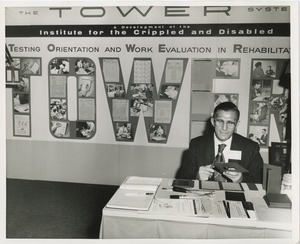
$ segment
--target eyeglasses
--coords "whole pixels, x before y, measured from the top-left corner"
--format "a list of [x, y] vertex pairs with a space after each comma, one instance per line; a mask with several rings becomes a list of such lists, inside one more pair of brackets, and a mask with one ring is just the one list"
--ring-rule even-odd
[[216, 126], [219, 127], [223, 127], [224, 123], [226, 123], [228, 128], [231, 129], [235, 127], [237, 123], [236, 122], [228, 121], [226, 122], [220, 119], [215, 119], [214, 121]]

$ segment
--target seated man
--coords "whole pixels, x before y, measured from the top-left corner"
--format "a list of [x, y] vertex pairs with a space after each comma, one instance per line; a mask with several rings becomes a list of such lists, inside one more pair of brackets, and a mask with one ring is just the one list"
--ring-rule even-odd
[[[230, 102], [224, 102], [215, 107], [213, 117], [211, 118], [211, 122], [214, 127], [214, 133], [212, 133], [197, 137], [191, 140], [187, 156], [183, 161], [177, 178], [186, 179], [210, 180], [235, 182], [262, 183], [263, 160], [259, 152], [259, 144], [234, 132], [237, 126], [238, 126], [240, 113], [236, 105]], [[220, 177], [213, 167], [213, 164], [217, 157], [218, 152], [223, 159], [223, 162], [237, 162], [244, 168], [249, 171], [246, 173], [227, 171]], [[219, 146], [219, 144], [225, 144], [222, 152], [218, 151]]]

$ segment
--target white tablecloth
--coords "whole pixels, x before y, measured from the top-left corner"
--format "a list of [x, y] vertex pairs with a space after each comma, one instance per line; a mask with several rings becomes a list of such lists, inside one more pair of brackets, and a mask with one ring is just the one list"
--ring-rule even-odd
[[[243, 183], [244, 194], [247, 201], [252, 201], [255, 207], [258, 220], [242, 219], [220, 218], [186, 216], [182, 216], [178, 214], [164, 214], [151, 211], [151, 207], [149, 211], [141, 211], [118, 209], [114, 209], [105, 207], [103, 210], [102, 219], [100, 230], [100, 238], [107, 239], [124, 239], [133, 238], [146, 239], [156, 238], [179, 239], [236, 239], [245, 238], [249, 239], [254, 238], [292, 238], [291, 209], [269, 209], [262, 197], [265, 193], [261, 185], [257, 185], [258, 189], [257, 191], [250, 190], [247, 185]], [[159, 188], [156, 194], [157, 198], [167, 200], [170, 194], [174, 194], [174, 192], [161, 191], [161, 188], [170, 188], [172, 180], [168, 179], [164, 179]]]

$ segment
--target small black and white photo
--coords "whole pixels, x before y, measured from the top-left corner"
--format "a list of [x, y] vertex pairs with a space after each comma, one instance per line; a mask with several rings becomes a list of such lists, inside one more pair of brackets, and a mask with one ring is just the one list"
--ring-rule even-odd
[[217, 95], [215, 92], [214, 97], [214, 108], [221, 103], [226, 102], [231, 102], [236, 105], [238, 106], [238, 101], [239, 97], [238, 94], [219, 93]]
[[75, 74], [78, 75], [94, 75], [95, 71], [94, 62], [90, 59], [86, 59], [86, 58], [84, 59], [76, 59], [74, 66], [75, 66]]
[[90, 138], [94, 136], [96, 131], [95, 123], [91, 121], [77, 121], [76, 124], [76, 137], [79, 138]]
[[80, 76], [78, 79], [78, 96], [81, 97], [94, 97], [95, 95], [95, 81], [93, 77]]
[[240, 61], [237, 59], [218, 59], [216, 62], [216, 78], [225, 78], [238, 79], [239, 77]]
[[153, 98], [153, 85], [151, 84], [131, 84], [130, 87], [130, 97], [136, 99], [149, 99]]
[[16, 90], [22, 92], [28, 93], [30, 90], [30, 77], [28, 75], [24, 75], [20, 77], [20, 83], [17, 85]]
[[51, 127], [50, 129], [52, 134], [56, 137], [61, 138], [61, 137], [68, 138], [70, 137], [70, 122], [64, 121], [59, 121], [51, 120]]
[[29, 94], [25, 93], [20, 93], [18, 92], [13, 94], [13, 107], [15, 112], [24, 113], [29, 113], [30, 111], [30, 98]]
[[69, 59], [62, 59], [58, 58], [60, 59], [55, 59], [51, 60], [50, 64], [50, 74], [57, 75], [64, 75], [69, 74], [70, 70], [70, 64]]
[[250, 94], [251, 92], [250, 97], [252, 101], [268, 101], [271, 96], [272, 85], [272, 81], [271, 80], [267, 80], [253, 79], [251, 83]]
[[131, 141], [133, 140], [132, 136], [132, 132], [131, 123], [116, 123], [116, 134], [117, 140], [124, 141], [130, 140]]
[[176, 100], [178, 97], [180, 86], [178, 85], [162, 85], [160, 91], [160, 98], [165, 99], [169, 99]]
[[268, 145], [268, 138], [269, 136], [268, 131], [268, 127], [266, 126], [250, 126], [249, 129], [249, 139], [250, 139], [256, 142], [261, 146], [263, 147], [267, 147]]
[[268, 124], [270, 119], [269, 104], [265, 102], [251, 102], [250, 107], [250, 123], [253, 124]]
[[150, 141], [151, 140], [157, 142], [162, 143], [166, 142], [168, 134], [168, 129], [167, 125], [161, 124], [151, 124], [149, 128]]
[[21, 75], [41, 75], [41, 58], [21, 58], [20, 65], [20, 71]]
[[125, 91], [123, 85], [113, 84], [105, 84], [106, 88], [106, 90], [108, 98], [113, 98], [117, 97], [121, 98], [125, 96]]
[[50, 118], [53, 119], [62, 120], [66, 120], [67, 118], [67, 100], [65, 99], [50, 99]]
[[275, 78], [276, 76], [276, 72], [277, 64], [276, 60], [253, 60], [252, 75], [252, 77], [256, 79], [263, 78]]
[[140, 113], [142, 113], [144, 117], [153, 117], [154, 105], [154, 104], [153, 100], [143, 99], [131, 99], [130, 114], [130, 116], [140, 116]]

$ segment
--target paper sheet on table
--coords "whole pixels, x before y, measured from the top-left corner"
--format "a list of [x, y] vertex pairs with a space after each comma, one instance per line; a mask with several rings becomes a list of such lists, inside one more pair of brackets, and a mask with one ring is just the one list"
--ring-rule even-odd
[[258, 219], [262, 221], [274, 222], [274, 223], [279, 221], [282, 223], [291, 223], [292, 221], [292, 215], [290, 209], [274, 208], [268, 208], [268, 207], [264, 199], [260, 197], [256, 198], [252, 198], [253, 203]]
[[243, 191], [243, 190], [240, 184], [238, 183], [226, 182], [222, 182], [222, 186], [224, 190], [230, 190]]
[[107, 204], [106, 207], [111, 208], [123, 209], [142, 210], [147, 210], [149, 209], [154, 197], [154, 193], [152, 194], [145, 194], [149, 192], [145, 191], [137, 190], [126, 190], [119, 188]]
[[125, 182], [125, 184], [140, 184], [144, 185], [146, 184], [155, 185], [159, 185], [161, 183], [162, 179], [162, 178], [143, 177], [135, 176], [130, 176], [130, 178], [129, 176]]
[[214, 201], [211, 206], [212, 206], [212, 210], [211, 217], [220, 218], [225, 218], [229, 217], [227, 215], [223, 201]]
[[205, 189], [216, 190], [220, 190], [219, 182], [215, 181], [201, 181], [201, 189]]
[[222, 216], [227, 218], [226, 212], [224, 206], [217, 202], [214, 202], [212, 198], [206, 197], [201, 197], [203, 198], [191, 199], [154, 199], [149, 211], [148, 214], [178, 215], [202, 217], [218, 217]]
[[229, 203], [230, 218], [235, 219], [246, 219], [248, 218], [244, 208], [242, 204], [242, 202], [238, 201], [227, 201], [228, 205]]
[[142, 191], [155, 192], [157, 190], [158, 186], [156, 185], [138, 184], [140, 185], [136, 184], [137, 185], [133, 184], [122, 184], [120, 187], [120, 189], [127, 190], [133, 190]]
[[162, 178], [153, 178], [147, 177], [129, 176], [125, 181], [120, 187], [121, 189], [134, 190], [142, 190], [146, 191], [155, 192], [160, 184], [162, 180]]
[[194, 216], [195, 214], [194, 208], [193, 201], [192, 199], [170, 199], [160, 200], [154, 199], [154, 200], [150, 208], [150, 209], [149, 213], [154, 214], [181, 215], [190, 216]]

